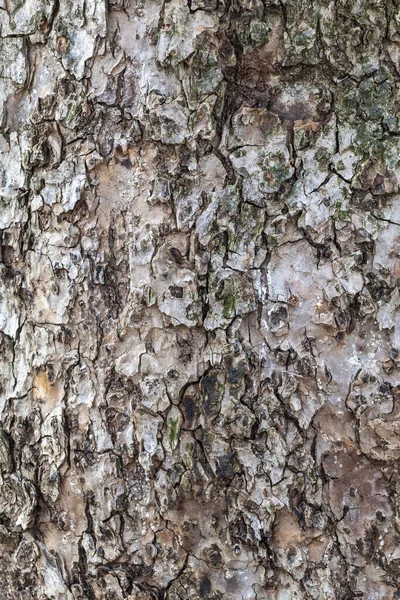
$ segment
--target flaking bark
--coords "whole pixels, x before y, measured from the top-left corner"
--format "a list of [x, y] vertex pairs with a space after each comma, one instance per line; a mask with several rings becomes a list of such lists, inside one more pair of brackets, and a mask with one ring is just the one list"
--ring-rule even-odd
[[0, 0], [0, 600], [351, 600], [383, 600], [400, 597], [399, 495], [400, 421], [400, 121], [400, 6], [396, 0], [37, 0]]

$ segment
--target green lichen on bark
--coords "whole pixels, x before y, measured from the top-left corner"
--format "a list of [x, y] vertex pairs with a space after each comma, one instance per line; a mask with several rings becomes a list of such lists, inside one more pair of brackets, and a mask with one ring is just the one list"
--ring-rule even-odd
[[400, 11], [395, 0], [232, 0], [108, 0], [7, 0], [0, 5], [0, 527], [0, 600], [240, 600], [385, 600], [400, 595], [399, 545], [400, 369], [400, 137]]

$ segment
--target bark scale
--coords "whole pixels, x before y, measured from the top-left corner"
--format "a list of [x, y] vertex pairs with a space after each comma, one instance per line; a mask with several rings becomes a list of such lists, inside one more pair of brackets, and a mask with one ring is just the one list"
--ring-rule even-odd
[[386, 599], [399, 597], [400, 319], [400, 121], [400, 6], [396, 0], [36, 0], [0, 0], [0, 224], [1, 240], [0, 291], [0, 600], [215, 600]]

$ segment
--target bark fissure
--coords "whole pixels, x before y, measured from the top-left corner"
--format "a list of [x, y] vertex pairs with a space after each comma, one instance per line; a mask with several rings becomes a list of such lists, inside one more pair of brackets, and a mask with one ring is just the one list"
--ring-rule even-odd
[[400, 195], [399, 80], [400, 18], [395, 0], [317, 0], [188, 0], [78, 0], [9, 0], [0, 9], [0, 525], [0, 600], [190, 600], [388, 599], [399, 596], [399, 525], [400, 391], [399, 368]]

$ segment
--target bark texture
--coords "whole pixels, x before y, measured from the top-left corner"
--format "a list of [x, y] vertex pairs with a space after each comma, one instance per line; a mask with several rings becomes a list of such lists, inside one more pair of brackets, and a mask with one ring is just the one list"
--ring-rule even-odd
[[400, 597], [400, 477], [400, 193], [400, 3], [393, 0], [108, 0], [0, 0], [0, 353], [0, 600], [384, 600]]

